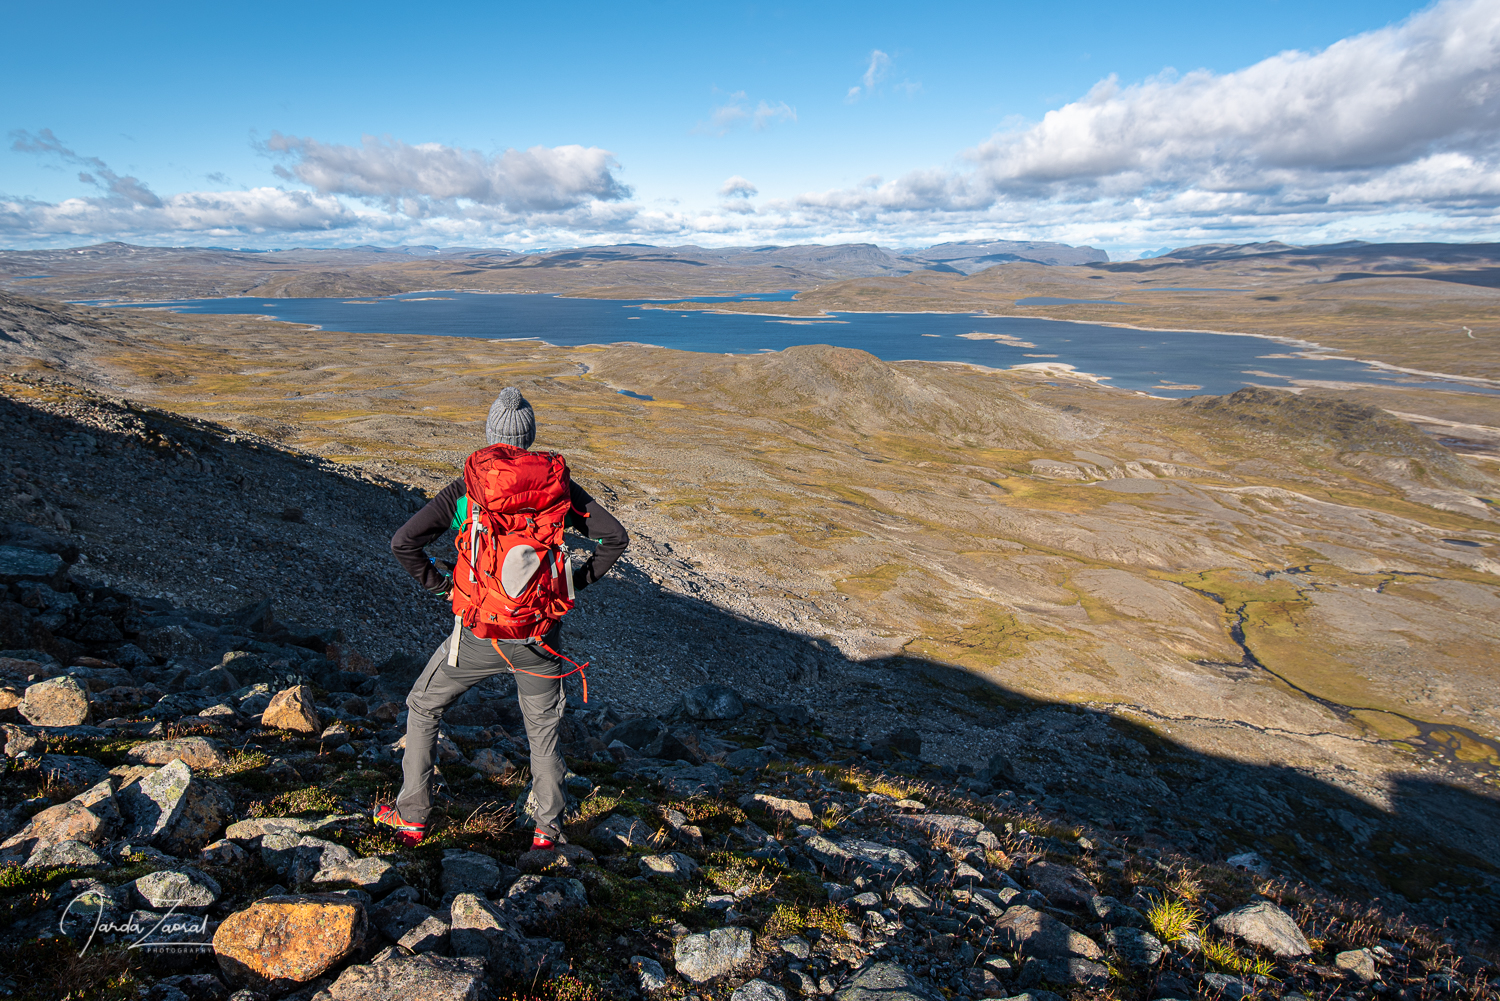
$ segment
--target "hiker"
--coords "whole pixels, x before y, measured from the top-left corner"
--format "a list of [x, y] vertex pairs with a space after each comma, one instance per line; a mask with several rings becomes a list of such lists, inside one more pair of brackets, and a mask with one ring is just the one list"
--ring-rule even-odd
[[[628, 534], [614, 517], [569, 477], [564, 459], [555, 453], [529, 451], [535, 437], [535, 412], [517, 389], [509, 386], [498, 394], [485, 421], [488, 446], [468, 456], [462, 478], [448, 485], [396, 532], [390, 544], [397, 561], [430, 593], [452, 601], [454, 619], [451, 633], [434, 653], [409, 693], [402, 787], [395, 802], [374, 804], [375, 823], [393, 827], [404, 845], [421, 841], [432, 805], [431, 785], [439, 722], [445, 710], [474, 685], [506, 670], [513, 673], [529, 743], [534, 809], [533, 849], [547, 849], [564, 840], [561, 828], [566, 767], [556, 739], [566, 705], [562, 679], [583, 669], [556, 650], [560, 618], [573, 606], [573, 595], [603, 577], [628, 546]], [[561, 544], [564, 526], [599, 543], [584, 565], [572, 569]], [[452, 569], [428, 557], [423, 548], [454, 529], [458, 561]]]

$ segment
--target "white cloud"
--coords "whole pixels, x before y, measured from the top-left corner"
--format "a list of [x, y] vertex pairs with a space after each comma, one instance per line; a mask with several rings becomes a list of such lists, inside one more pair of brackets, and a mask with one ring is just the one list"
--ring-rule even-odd
[[11, 132], [13, 151], [57, 157], [65, 162], [89, 168], [77, 175], [81, 182], [95, 186], [106, 192], [112, 201], [119, 204], [133, 204], [150, 207], [160, 207], [160, 200], [144, 183], [135, 177], [118, 175], [97, 157], [84, 157], [63, 145], [49, 128], [34, 134], [21, 130]]
[[748, 199], [759, 193], [755, 185], [743, 177], [736, 175], [727, 179], [719, 189], [720, 196], [726, 198], [737, 198]]
[[846, 94], [846, 101], [853, 102], [873, 92], [876, 86], [888, 73], [892, 62], [891, 57], [882, 50], [876, 49], [871, 52], [867, 67], [860, 84], [850, 87]]
[[707, 120], [698, 124], [692, 131], [699, 134], [725, 135], [742, 122], [749, 121], [756, 131], [762, 131], [777, 121], [797, 121], [796, 110], [783, 101], [773, 104], [761, 99], [752, 108], [745, 91], [731, 93], [726, 102], [715, 107]]
[[433, 143], [410, 145], [392, 138], [365, 136], [360, 147], [322, 143], [314, 139], [284, 136], [275, 132], [264, 145], [267, 151], [289, 157], [291, 166], [278, 166], [275, 173], [287, 179], [300, 181], [323, 193], [382, 200], [411, 216], [432, 212], [430, 203], [462, 200], [481, 205], [501, 205], [514, 211], [570, 209], [594, 200], [615, 201], [630, 197], [630, 189], [618, 181], [613, 172], [618, 165], [609, 150], [573, 145], [510, 150], [494, 155]]

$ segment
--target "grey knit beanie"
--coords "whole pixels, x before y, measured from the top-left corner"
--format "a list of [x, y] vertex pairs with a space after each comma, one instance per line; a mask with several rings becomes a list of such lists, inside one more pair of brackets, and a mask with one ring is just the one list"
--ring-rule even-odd
[[533, 409], [516, 387], [506, 387], [499, 394], [490, 408], [486, 423], [486, 438], [489, 445], [501, 443], [526, 449], [530, 448], [535, 438], [536, 427]]

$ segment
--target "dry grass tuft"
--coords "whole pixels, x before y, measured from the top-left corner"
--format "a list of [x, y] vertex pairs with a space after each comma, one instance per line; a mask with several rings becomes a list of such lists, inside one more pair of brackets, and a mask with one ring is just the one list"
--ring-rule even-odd
[[1146, 917], [1157, 937], [1163, 942], [1170, 943], [1178, 941], [1198, 928], [1202, 917], [1200, 912], [1177, 899], [1167, 898], [1153, 905], [1147, 912]]

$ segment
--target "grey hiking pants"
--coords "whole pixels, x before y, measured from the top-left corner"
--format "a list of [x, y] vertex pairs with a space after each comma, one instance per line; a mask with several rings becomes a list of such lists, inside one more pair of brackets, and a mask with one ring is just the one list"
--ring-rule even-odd
[[[533, 797], [536, 804], [535, 828], [555, 837], [561, 833], [560, 823], [566, 802], [562, 784], [567, 769], [556, 738], [566, 705], [562, 680], [535, 677], [520, 671], [559, 676], [571, 668], [525, 640], [498, 641], [510, 665], [487, 640], [478, 638], [466, 627], [459, 634], [457, 664], [449, 664], [452, 635], [435, 651], [407, 697], [408, 715], [403, 766], [403, 784], [396, 804], [402, 820], [423, 824], [432, 808], [431, 786], [439, 724], [445, 710], [477, 683], [514, 667], [519, 701], [530, 746]], [[555, 631], [544, 639], [555, 649]]]

